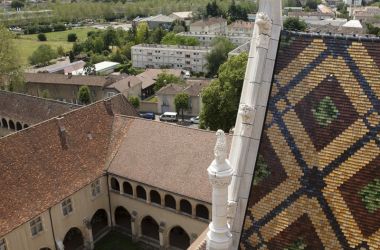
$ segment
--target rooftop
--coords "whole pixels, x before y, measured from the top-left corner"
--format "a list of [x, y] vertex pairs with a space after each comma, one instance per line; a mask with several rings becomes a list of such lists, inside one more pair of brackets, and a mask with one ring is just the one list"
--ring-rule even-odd
[[51, 118], [81, 107], [79, 105], [67, 103], [59, 101], [32, 96], [13, 92], [4, 91], [0, 90], [0, 117], [4, 118], [5, 117], [27, 123], [29, 125], [41, 122]]
[[27, 83], [55, 84], [70, 85], [76, 85], [80, 86], [85, 85], [89, 86], [104, 87], [114, 82], [119, 78], [115, 77], [96, 76], [68, 75], [59, 74], [39, 73], [25, 73], [24, 76]]
[[210, 17], [212, 18], [208, 18], [200, 20], [190, 24], [190, 26], [207, 26], [216, 24], [221, 23], [219, 24], [225, 23], [226, 25], [227, 21], [227, 20], [223, 18], [219, 17]]
[[194, 46], [176, 45], [171, 45], [153, 44], [140, 44], [132, 46], [132, 48], [153, 48], [170, 49], [174, 49], [181, 50], [179, 49], [186, 50], [208, 50], [212, 49], [210, 47], [200, 46]]
[[182, 74], [182, 70], [178, 69], [146, 69], [146, 70], [138, 75], [137, 76], [142, 82], [142, 89], [146, 89], [148, 87], [152, 86], [156, 81], [159, 74], [164, 73], [175, 75], [175, 76], [180, 77]]
[[200, 93], [203, 88], [209, 85], [211, 81], [209, 80], [188, 80], [187, 79], [186, 84], [181, 85], [177, 84], [169, 84], [161, 89], [155, 94], [160, 95], [175, 95], [182, 92], [186, 93], [190, 96], [199, 96]]

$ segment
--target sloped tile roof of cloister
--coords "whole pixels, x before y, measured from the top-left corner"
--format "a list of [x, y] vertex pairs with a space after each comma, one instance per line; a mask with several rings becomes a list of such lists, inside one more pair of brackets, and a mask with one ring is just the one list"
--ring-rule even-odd
[[62, 102], [18, 93], [5, 91], [0, 90], [0, 117], [2, 118], [6, 117], [7, 118], [14, 119], [16, 123], [16, 121], [21, 121], [25, 123], [32, 124], [38, 123], [80, 107], [79, 105]]
[[211, 188], [208, 182], [206, 169], [213, 159], [213, 149], [215, 142], [215, 133], [147, 120], [135, 117], [137, 113], [121, 94], [110, 99], [102, 101], [68, 112], [7, 136], [0, 139], [0, 190], [0, 237], [6, 234], [35, 217], [87, 185], [107, 172], [108, 166], [112, 173], [185, 196], [207, 202], [211, 202]]

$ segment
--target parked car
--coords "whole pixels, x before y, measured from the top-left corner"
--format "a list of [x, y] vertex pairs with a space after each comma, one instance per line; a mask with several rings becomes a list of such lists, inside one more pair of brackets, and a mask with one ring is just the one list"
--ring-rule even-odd
[[159, 117], [160, 121], [175, 122], [179, 121], [178, 120], [178, 116], [177, 112], [166, 112], [164, 113]]
[[155, 120], [155, 114], [152, 112], [148, 112], [146, 113], [140, 113], [140, 117], [147, 119]]
[[190, 118], [190, 122], [194, 124], [199, 124], [199, 116], [195, 117]]

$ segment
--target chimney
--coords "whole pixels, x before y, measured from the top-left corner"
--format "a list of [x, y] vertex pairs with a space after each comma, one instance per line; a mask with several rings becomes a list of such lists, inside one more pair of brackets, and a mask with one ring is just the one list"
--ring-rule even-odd
[[68, 73], [67, 78], [70, 79], [72, 78], [72, 73], [70, 73], [72, 72]]
[[113, 116], [114, 114], [112, 107], [112, 104], [110, 99], [106, 100], [103, 101], [107, 112], [110, 116]]
[[131, 86], [130, 81], [128, 81], [128, 86], [130, 89]]
[[62, 123], [63, 123], [63, 118], [65, 118], [61, 116], [56, 118], [59, 130], [59, 135], [61, 143], [62, 148], [63, 150], [67, 150], [68, 148], [67, 133], [65, 129], [65, 128]]

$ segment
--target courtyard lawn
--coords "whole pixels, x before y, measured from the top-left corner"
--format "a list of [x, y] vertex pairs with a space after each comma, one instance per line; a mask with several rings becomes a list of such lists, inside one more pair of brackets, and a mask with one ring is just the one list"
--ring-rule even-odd
[[107, 235], [95, 244], [95, 250], [139, 250], [142, 248], [139, 248], [137, 244], [133, 243], [127, 236], [118, 232], [111, 231], [108, 235]]
[[56, 50], [60, 46], [62, 46], [66, 52], [72, 49], [73, 43], [67, 42], [67, 35], [70, 33], [76, 33], [79, 41], [84, 41], [87, 36], [87, 32], [94, 30], [94, 28], [79, 28], [65, 31], [57, 32], [52, 32], [46, 33], [47, 41], [43, 42], [38, 41], [37, 34], [29, 35], [22, 35], [15, 39], [14, 38], [14, 43], [17, 51], [20, 57], [21, 63], [24, 65], [28, 65], [28, 59], [32, 54], [41, 44], [45, 44], [49, 45]]

